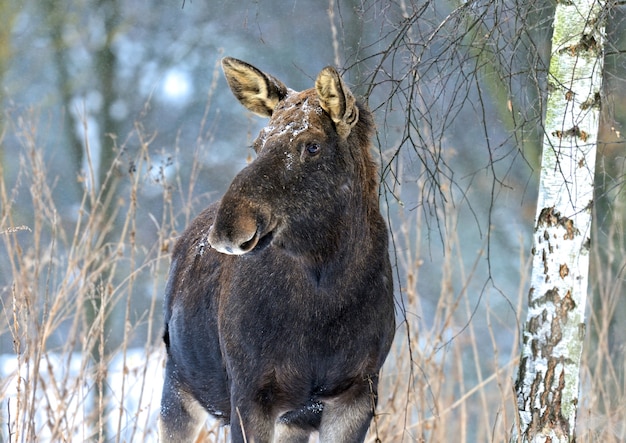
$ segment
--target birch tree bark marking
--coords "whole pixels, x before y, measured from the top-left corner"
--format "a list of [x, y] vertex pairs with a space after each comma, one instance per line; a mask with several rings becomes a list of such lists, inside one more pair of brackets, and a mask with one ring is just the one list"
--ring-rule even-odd
[[585, 330], [584, 316], [588, 283], [591, 214], [599, 117], [605, 1], [589, 0], [559, 0], [556, 6], [548, 82], [549, 90], [545, 120], [541, 174], [532, 252], [533, 256], [531, 285], [528, 297], [528, 314], [524, 329], [522, 351], [516, 387], [519, 421], [514, 427], [511, 442], [569, 442], [574, 440], [579, 384], [579, 367]]

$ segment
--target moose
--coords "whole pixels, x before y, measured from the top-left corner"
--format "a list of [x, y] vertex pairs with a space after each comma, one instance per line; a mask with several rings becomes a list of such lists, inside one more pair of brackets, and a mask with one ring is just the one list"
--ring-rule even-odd
[[393, 281], [388, 249], [388, 230], [378, 205], [378, 170], [370, 152], [374, 128], [373, 117], [366, 105], [356, 100], [334, 67], [325, 67], [317, 76], [314, 88], [297, 93], [277, 79], [240, 60], [227, 57], [221, 63], [228, 84], [241, 105], [270, 121], [252, 144], [257, 157], [237, 174], [221, 199], [208, 207], [193, 220], [174, 247], [164, 303], [164, 339], [167, 355], [159, 421], [160, 440], [164, 442], [193, 442], [201, 432], [209, 413], [230, 427], [231, 442], [308, 442], [315, 431], [322, 442], [363, 442], [374, 415], [380, 370], [390, 349], [395, 330]]

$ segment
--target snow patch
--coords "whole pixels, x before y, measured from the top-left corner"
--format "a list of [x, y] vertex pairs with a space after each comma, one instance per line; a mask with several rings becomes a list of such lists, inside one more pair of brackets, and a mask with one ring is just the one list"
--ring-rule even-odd
[[[0, 355], [0, 441], [11, 441], [7, 432], [23, 431], [28, 422], [33, 424], [39, 442], [58, 441], [59, 433], [53, 436], [51, 431], [56, 425], [66, 441], [88, 441], [98, 434], [98, 430], [89, 424], [88, 419], [93, 410], [96, 381], [93, 368], [85, 367], [89, 358], [79, 353], [69, 355], [63, 354], [45, 353], [37, 366], [33, 360], [20, 362], [15, 355]], [[163, 350], [148, 353], [143, 349], [130, 349], [115, 356], [107, 367], [106, 388], [106, 435], [109, 441], [144, 442], [158, 442], [157, 421], [159, 411], [165, 356]], [[34, 417], [24, 417], [24, 412], [33, 405]]]
[[320, 116], [324, 110], [318, 105], [311, 105], [308, 98], [301, 102], [291, 102], [287, 101], [285, 106], [280, 112], [287, 113], [297, 108], [296, 113], [301, 115], [302, 118], [293, 120], [281, 126], [269, 125], [261, 130], [259, 138], [262, 150], [270, 138], [279, 138], [288, 137], [287, 143], [291, 143], [302, 133], [306, 131], [310, 128], [310, 116], [312, 112]]

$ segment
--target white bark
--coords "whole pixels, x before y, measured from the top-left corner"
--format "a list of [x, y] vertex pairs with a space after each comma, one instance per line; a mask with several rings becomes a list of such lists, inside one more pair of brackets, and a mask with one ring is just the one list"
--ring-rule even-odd
[[602, 17], [605, 5], [603, 1], [585, 0], [557, 1], [552, 42], [552, 53], [548, 78], [549, 92], [544, 128], [543, 154], [533, 247], [532, 277], [528, 300], [528, 312], [523, 337], [522, 353], [516, 385], [519, 421], [513, 428], [512, 442], [568, 442], [574, 440], [579, 384], [579, 367], [585, 330], [584, 315], [587, 295], [591, 217], [597, 137], [598, 133], [602, 66], [602, 52], [604, 33]]

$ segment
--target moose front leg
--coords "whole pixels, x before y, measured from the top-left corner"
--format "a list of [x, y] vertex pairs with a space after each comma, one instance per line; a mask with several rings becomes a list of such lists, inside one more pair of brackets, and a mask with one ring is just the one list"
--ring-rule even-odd
[[308, 443], [311, 431], [304, 429], [300, 427], [283, 423], [279, 420], [275, 428], [274, 443]]
[[207, 418], [207, 413], [197, 401], [189, 394], [182, 389], [177, 381], [173, 379], [170, 371], [166, 371], [166, 377], [163, 389], [160, 415], [158, 424], [159, 432], [159, 439], [162, 443], [190, 441], [194, 441], [203, 428]]
[[364, 384], [355, 385], [336, 398], [324, 401], [324, 410], [319, 432], [320, 442], [325, 443], [335, 442], [342, 443], [360, 443], [364, 441], [366, 435], [375, 410], [377, 387], [375, 381], [366, 380]]
[[247, 402], [238, 402], [238, 405], [233, 404], [230, 423], [231, 429], [231, 437], [232, 443], [243, 443], [247, 442], [260, 443], [270, 443], [273, 441], [274, 429], [274, 421], [268, 413], [262, 407], [255, 403]]

